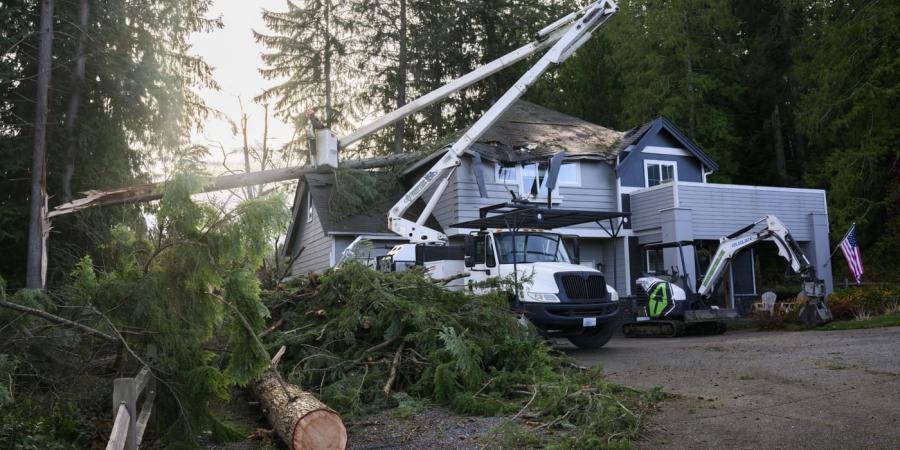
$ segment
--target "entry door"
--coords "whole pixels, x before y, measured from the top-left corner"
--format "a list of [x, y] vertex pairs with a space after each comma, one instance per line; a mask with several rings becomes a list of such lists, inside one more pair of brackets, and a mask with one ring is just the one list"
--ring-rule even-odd
[[470, 274], [469, 279], [472, 287], [471, 291], [475, 293], [484, 293], [490, 290], [477, 284], [483, 283], [489, 278], [498, 276], [497, 262], [495, 248], [491, 234], [480, 234], [475, 236], [474, 254], [473, 256], [475, 265], [469, 269]]

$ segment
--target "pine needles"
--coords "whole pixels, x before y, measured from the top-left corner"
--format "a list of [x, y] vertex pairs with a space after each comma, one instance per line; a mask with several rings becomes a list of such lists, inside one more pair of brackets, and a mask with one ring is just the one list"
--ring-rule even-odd
[[521, 325], [508, 307], [508, 295], [501, 292], [480, 296], [448, 291], [418, 271], [385, 275], [353, 262], [319, 277], [297, 279], [281, 290], [264, 293], [266, 303], [290, 305], [283, 315], [285, 327], [271, 335], [271, 349], [285, 345], [288, 350], [280, 366], [289, 380], [320, 395], [324, 402], [346, 416], [362, 415], [377, 409], [399, 407], [408, 411], [411, 399], [445, 405], [459, 413], [481, 415], [506, 415], [515, 419], [503, 428], [503, 436], [538, 430], [538, 446], [548, 443], [540, 436], [563, 434], [573, 447], [585, 442], [611, 443], [632, 438], [640, 431], [643, 415], [653, 403], [649, 397], [605, 382], [599, 370], [579, 370], [551, 350], [532, 328]]

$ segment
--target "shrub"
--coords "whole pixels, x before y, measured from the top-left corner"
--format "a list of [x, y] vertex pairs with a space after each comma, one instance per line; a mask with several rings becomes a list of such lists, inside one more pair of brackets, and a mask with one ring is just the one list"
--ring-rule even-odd
[[888, 285], [882, 286], [865, 286], [841, 289], [837, 290], [829, 296], [828, 301], [835, 319], [854, 319], [860, 312], [865, 311], [873, 315], [880, 315], [896, 309], [900, 301], [900, 287]]

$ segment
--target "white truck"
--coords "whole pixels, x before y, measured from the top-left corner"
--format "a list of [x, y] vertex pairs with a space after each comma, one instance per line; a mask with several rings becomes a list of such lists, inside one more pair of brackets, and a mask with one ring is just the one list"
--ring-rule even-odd
[[[551, 202], [544, 208], [515, 198], [511, 204], [483, 211], [481, 220], [453, 226], [479, 230], [467, 236], [464, 246], [450, 246], [448, 237], [440, 231], [428, 227], [426, 223], [454, 173], [460, 167], [462, 154], [551, 67], [562, 63], [587, 41], [593, 33], [619, 10], [612, 0], [597, 0], [538, 31], [535, 40], [479, 68], [340, 138], [326, 127], [310, 125], [309, 131], [316, 164], [337, 167], [339, 150], [484, 78], [529, 56], [547, 50], [517, 81], [514, 85], [473, 124], [390, 210], [388, 215], [389, 229], [410, 242], [393, 249], [383, 267], [389, 270], [401, 270], [410, 265], [425, 265], [435, 279], [457, 278], [456, 286], [470, 286], [474, 289], [489, 277], [511, 277], [523, 281], [512, 297], [513, 306], [540, 329], [548, 334], [567, 336], [576, 346], [599, 347], [608, 341], [614, 330], [619, 313], [617, 293], [597, 270], [577, 265], [577, 257], [568, 255], [560, 235], [548, 230], [577, 223], [604, 220], [621, 223], [626, 215], [619, 213], [587, 213], [578, 211], [575, 218], [570, 212], [550, 208]], [[427, 193], [429, 197], [422, 212], [415, 221], [403, 217], [411, 206]], [[552, 191], [562, 158], [558, 155], [552, 158], [547, 180], [548, 192]], [[481, 171], [476, 169], [475, 173], [482, 196], [486, 196]], [[571, 217], [567, 220], [547, 221], [548, 217]], [[349, 246], [345, 256], [353, 255], [354, 243]]]

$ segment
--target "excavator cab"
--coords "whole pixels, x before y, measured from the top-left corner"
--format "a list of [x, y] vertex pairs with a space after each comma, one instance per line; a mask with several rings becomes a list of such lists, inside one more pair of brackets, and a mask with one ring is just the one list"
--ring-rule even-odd
[[[644, 250], [654, 250], [677, 249], [679, 264], [670, 266], [652, 273], [648, 270], [643, 277], [637, 278], [635, 289], [636, 295], [632, 306], [633, 316], [632, 320], [623, 324], [623, 332], [626, 337], [673, 337], [685, 334], [721, 334], [727, 329], [727, 321], [737, 318], [737, 312], [731, 309], [720, 308], [710, 304], [707, 298], [696, 293], [701, 278], [695, 242], [691, 241], [675, 241], [647, 245]], [[693, 271], [698, 281], [694, 282], [687, 268], [685, 253], [687, 247], [693, 252]], [[642, 252], [646, 259], [648, 252]], [[645, 260], [643, 267], [648, 268]]]

